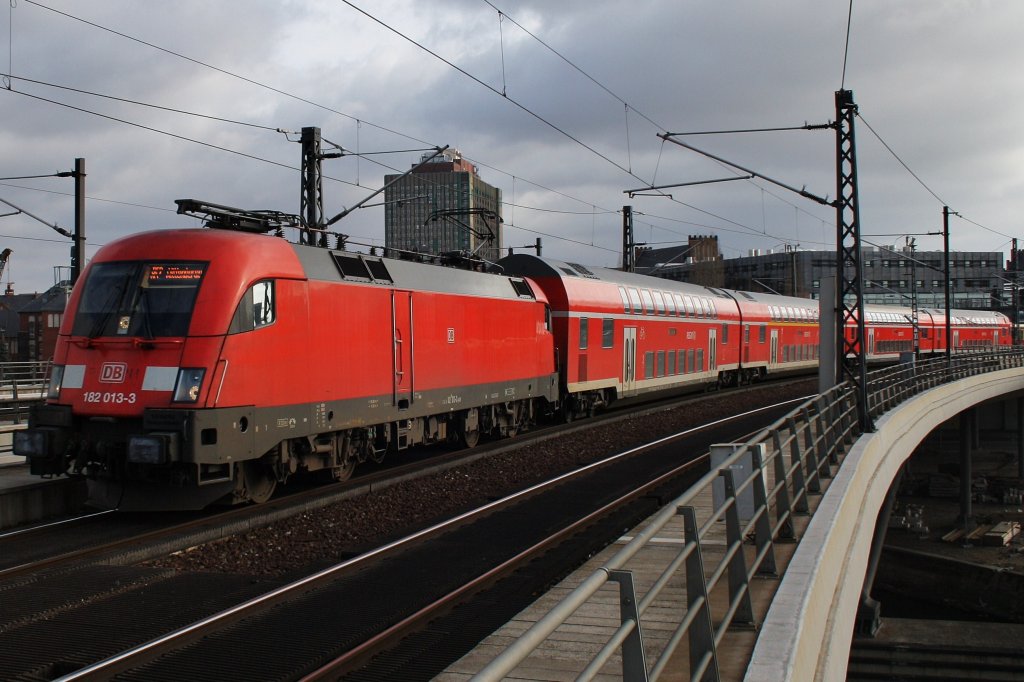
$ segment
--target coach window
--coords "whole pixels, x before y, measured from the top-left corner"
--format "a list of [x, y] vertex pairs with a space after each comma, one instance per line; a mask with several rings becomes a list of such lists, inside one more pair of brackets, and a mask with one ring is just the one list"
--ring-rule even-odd
[[766, 342], [766, 332], [767, 328], [766, 325], [759, 325], [758, 334], [758, 341], [761, 345]]
[[750, 344], [750, 325], [744, 325], [743, 330], [743, 340], [744, 344]]
[[229, 334], [241, 333], [254, 330], [272, 324], [276, 318], [275, 291], [273, 280], [265, 280], [256, 283], [244, 294], [236, 309], [229, 328]]
[[586, 350], [588, 346], [588, 324], [589, 320], [585, 317], [580, 317], [579, 342], [579, 350]]
[[628, 291], [631, 304], [632, 312], [638, 314], [642, 313], [642, 308], [641, 299], [638, 290], [635, 288], [630, 288]]
[[653, 294], [656, 313], [663, 316], [666, 312], [666, 307], [664, 299], [660, 291], [654, 291]]
[[721, 345], [728, 345], [728, 336], [729, 328], [727, 324], [721, 324]]
[[668, 315], [676, 315], [676, 310], [673, 299], [672, 294], [668, 292], [664, 292], [664, 296]]
[[610, 318], [602, 318], [602, 348], [614, 348], [614, 319]]
[[630, 313], [630, 304], [628, 296], [626, 292], [625, 288], [620, 286], [618, 289], [622, 303], [623, 303], [624, 313]]
[[678, 294], [674, 294], [676, 308], [678, 312], [678, 316], [682, 317], [686, 315], [685, 314], [684, 301], [682, 295]]
[[644, 305], [644, 312], [648, 314], [654, 314], [654, 305], [653, 298], [651, 294], [650, 290], [644, 289], [639, 291], [640, 292]]

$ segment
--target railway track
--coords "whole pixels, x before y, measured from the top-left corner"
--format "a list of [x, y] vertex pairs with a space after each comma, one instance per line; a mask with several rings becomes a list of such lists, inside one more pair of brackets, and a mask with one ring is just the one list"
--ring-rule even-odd
[[[18, 601], [1, 600], [0, 635], [11, 652], [27, 645], [30, 651], [50, 642], [51, 661], [26, 668], [27, 661], [0, 661], [0, 677], [7, 679], [108, 679], [119, 667], [118, 679], [296, 679], [305, 675], [377, 675], [373, 667], [360, 671], [361, 665], [385, 666], [404, 679], [427, 678], [433, 672], [405, 667], [411, 660], [436, 667], [440, 642], [454, 649], [439, 658], [455, 657], [491, 629], [491, 619], [506, 620], [533, 594], [648, 514], [686, 482], [687, 471], [678, 471], [680, 446], [694, 453], [740, 427], [732, 423], [672, 439], [672, 445], [663, 444], [657, 465], [651, 449], [597, 465], [458, 518], [296, 580], [284, 578], [255, 580], [226, 575], [190, 575], [159, 569], [122, 566], [93, 566], [62, 577], [36, 577], [44, 589], [79, 581], [96, 605], [73, 608], [50, 599], [39, 614], [14, 614]], [[70, 645], [60, 625], [69, 618], [122, 625], [95, 632], [85, 628]], [[639, 470], [645, 472], [649, 488], [638, 496], [623, 497], [639, 483]], [[463, 622], [423, 628], [424, 620], [436, 623], [445, 611]], [[93, 670], [87, 666], [104, 657], [113, 661]], [[475, 613], [463, 602], [470, 595], [469, 604], [482, 604]], [[767, 412], [759, 419], [766, 423], [775, 417]], [[153, 640], [145, 649], [136, 647], [143, 640]]]
[[[641, 404], [599, 415], [585, 422], [547, 426], [522, 434], [515, 438], [488, 442], [474, 449], [435, 454], [423, 460], [414, 453], [386, 460], [385, 465], [362, 472], [355, 479], [342, 483], [298, 487], [262, 505], [194, 512], [132, 513], [97, 512], [0, 534], [0, 583], [46, 570], [59, 570], [92, 562], [120, 565], [143, 561], [240, 533], [409, 480], [465, 465], [487, 457], [549, 439], [570, 436], [575, 432], [651, 412], [685, 406], [707, 396], [687, 395]], [[771, 385], [784, 387], [803, 380], [777, 380]], [[717, 394], [725, 397], [738, 393], [737, 388]]]

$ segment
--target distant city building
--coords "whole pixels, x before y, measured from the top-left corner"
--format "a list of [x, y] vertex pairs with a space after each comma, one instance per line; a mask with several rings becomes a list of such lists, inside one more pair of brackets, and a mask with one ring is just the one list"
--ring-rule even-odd
[[681, 279], [676, 273], [685, 272], [688, 282], [705, 286], [724, 286], [723, 260], [718, 244], [717, 236], [690, 235], [687, 244], [657, 249], [647, 248], [639, 248], [635, 255], [635, 271], [640, 274], [653, 275], [669, 279]]
[[[944, 293], [943, 253], [939, 251], [912, 251], [905, 247], [865, 247], [862, 253], [864, 272], [864, 299], [866, 303], [910, 306], [913, 295], [921, 308], [945, 308]], [[763, 253], [753, 250], [749, 256], [721, 261], [722, 282], [716, 286], [756, 292], [768, 292], [818, 299], [820, 295], [821, 279], [835, 275], [835, 251], [805, 251], [788, 248], [782, 251]], [[950, 256], [951, 299], [954, 308], [991, 309], [1005, 307], [1011, 303], [1001, 252], [952, 252]], [[649, 274], [676, 280], [703, 284], [699, 279], [705, 277], [697, 262], [665, 262], [649, 270]]]
[[11, 359], [23, 361], [47, 361], [52, 360], [60, 326], [68, 300], [71, 282], [65, 281], [57, 284], [41, 294], [32, 295], [32, 299], [17, 309], [19, 323], [16, 352]]
[[[485, 182], [480, 178], [474, 165], [464, 160], [458, 151], [449, 150], [385, 189], [385, 247], [390, 250], [437, 255], [451, 253], [475, 254], [489, 261], [502, 257], [501, 191]], [[395, 174], [385, 175], [385, 185], [400, 177]]]

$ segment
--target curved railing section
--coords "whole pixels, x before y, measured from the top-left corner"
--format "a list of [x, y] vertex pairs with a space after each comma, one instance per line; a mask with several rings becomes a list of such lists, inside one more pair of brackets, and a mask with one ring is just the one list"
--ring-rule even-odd
[[[578, 679], [591, 680], [616, 656], [621, 657], [622, 675], [625, 680], [656, 680], [686, 640], [691, 680], [720, 680], [718, 650], [729, 627], [756, 625], [751, 599], [751, 581], [758, 576], [776, 575], [775, 542], [794, 539], [793, 516], [812, 512], [808, 496], [819, 492], [859, 435], [855, 390], [845, 383], [804, 403], [720, 462], [692, 488], [662, 509], [637, 535], [472, 679], [497, 681], [510, 673], [609, 582], [617, 583], [620, 607], [619, 626], [597, 653], [581, 667]], [[929, 388], [983, 373], [1024, 366], [1024, 351], [1012, 350], [966, 353], [892, 366], [868, 373], [868, 410], [873, 419]], [[628, 562], [680, 515], [685, 533], [677, 554], [643, 594], [637, 594]], [[643, 637], [643, 616], [657, 606], [662, 619], [666, 609], [678, 609], [679, 585], [685, 585], [685, 606], [679, 623], [668, 636]], [[710, 594], [726, 601], [718, 607], [713, 621]], [[753, 551], [744, 551], [744, 540], [753, 540]], [[745, 518], [740, 518], [740, 500], [746, 501]], [[698, 503], [709, 498], [717, 500], [711, 505]]]

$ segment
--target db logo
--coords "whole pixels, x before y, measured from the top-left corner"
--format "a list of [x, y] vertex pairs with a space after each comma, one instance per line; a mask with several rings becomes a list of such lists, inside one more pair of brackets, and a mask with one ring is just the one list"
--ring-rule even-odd
[[120, 362], [108, 362], [101, 365], [99, 381], [105, 383], [122, 383], [125, 379], [127, 368], [126, 363]]

